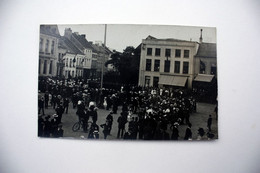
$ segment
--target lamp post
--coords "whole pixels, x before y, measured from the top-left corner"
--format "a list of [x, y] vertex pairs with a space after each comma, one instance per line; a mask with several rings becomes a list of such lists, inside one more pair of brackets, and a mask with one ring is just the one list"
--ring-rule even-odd
[[103, 86], [103, 80], [104, 66], [104, 61], [106, 53], [105, 51], [106, 43], [106, 38], [107, 24], [105, 24], [105, 28], [104, 41], [104, 55], [103, 53], [104, 57], [103, 55], [102, 60], [101, 66], [102, 64], [101, 75], [101, 85], [100, 86], [102, 90]]

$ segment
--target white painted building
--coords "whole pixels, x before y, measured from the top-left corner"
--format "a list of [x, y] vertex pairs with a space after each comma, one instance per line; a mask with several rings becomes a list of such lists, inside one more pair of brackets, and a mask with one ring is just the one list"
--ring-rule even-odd
[[39, 65], [38, 70], [39, 76], [51, 76], [49, 77], [55, 76], [57, 75], [57, 71], [58, 53], [58, 41], [60, 37], [60, 36], [57, 25], [41, 25], [40, 28], [40, 35], [39, 54]]
[[191, 88], [194, 77], [194, 57], [196, 54], [198, 49], [199, 43], [191, 41], [187, 41], [174, 39], [157, 39], [151, 36], [146, 37], [148, 38], [142, 40], [141, 51], [140, 63], [139, 74], [139, 80], [138, 84], [141, 86], [166, 87], [182, 87]]

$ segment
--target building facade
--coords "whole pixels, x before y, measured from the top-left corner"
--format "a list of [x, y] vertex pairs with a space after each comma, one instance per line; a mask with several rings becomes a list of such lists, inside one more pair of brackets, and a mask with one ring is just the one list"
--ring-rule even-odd
[[61, 70], [62, 77], [68, 78], [83, 77], [83, 68], [87, 63], [87, 59], [84, 54], [84, 53], [79, 50], [69, 39], [65, 37], [61, 37], [59, 40], [59, 65], [60, 69], [57, 71]]
[[38, 70], [39, 76], [48, 76], [50, 77], [57, 76], [57, 72], [58, 54], [58, 41], [60, 37], [59, 31], [57, 25], [41, 25], [40, 28], [40, 34], [39, 53], [39, 65]]
[[139, 80], [138, 84], [141, 86], [162, 87], [168, 88], [169, 87], [181, 87], [192, 88], [192, 82], [195, 74], [194, 71], [194, 57], [197, 52], [199, 44], [196, 42], [188, 41], [173, 39], [157, 39], [149, 35], [146, 39], [142, 40], [141, 51], [139, 76]]
[[217, 87], [217, 61], [216, 44], [214, 43], [205, 43], [201, 42], [197, 53], [195, 57], [195, 64], [194, 62], [195, 70], [195, 77], [193, 81], [193, 91], [197, 97], [198, 101], [208, 102], [212, 102], [212, 103], [216, 102], [217, 94], [218, 96]]
[[107, 72], [108, 71], [108, 67], [105, 66], [105, 62], [107, 62], [112, 53], [110, 50], [105, 47], [104, 46], [101, 42], [97, 42], [94, 44], [92, 44], [93, 50], [95, 53], [94, 55], [96, 59], [96, 70], [97, 68], [96, 72], [97, 72], [96, 74], [98, 79], [101, 80], [101, 75]]
[[200, 43], [198, 51], [195, 57], [195, 73], [197, 74], [214, 75], [217, 79], [217, 65], [216, 44], [214, 43]]
[[[96, 74], [95, 76], [96, 71], [95, 66], [96, 62], [96, 58], [93, 58], [93, 49], [90, 43], [86, 40], [86, 36], [84, 34], [80, 35], [80, 34], [76, 32], [72, 33], [72, 31], [70, 28], [66, 28], [64, 33], [64, 37], [66, 37], [81, 53], [80, 55], [79, 53], [75, 59], [76, 65], [76, 73], [75, 73], [77, 77], [82, 77], [86, 79], [91, 79], [95, 78]], [[82, 53], [84, 56], [83, 58], [81, 55]]]

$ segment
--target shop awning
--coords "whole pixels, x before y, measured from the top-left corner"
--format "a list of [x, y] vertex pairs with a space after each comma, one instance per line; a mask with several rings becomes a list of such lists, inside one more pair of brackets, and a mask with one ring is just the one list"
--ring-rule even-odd
[[165, 85], [178, 86], [184, 87], [186, 83], [187, 79], [187, 77], [179, 76], [173, 76], [161, 75], [159, 80], [159, 84]]
[[207, 75], [203, 74], [199, 74], [195, 77], [194, 81], [205, 82], [211, 82], [214, 76], [215, 75]]

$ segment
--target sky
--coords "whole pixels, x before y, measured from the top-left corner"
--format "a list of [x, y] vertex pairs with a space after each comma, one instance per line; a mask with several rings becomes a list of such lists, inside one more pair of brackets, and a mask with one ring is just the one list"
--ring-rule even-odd
[[[216, 43], [216, 28], [212, 27], [203, 27], [185, 26], [163, 25], [149, 25], [115, 24], [107, 24], [106, 45], [108, 47], [122, 52], [127, 46], [132, 46], [136, 48], [146, 37], [150, 35], [154, 37], [159, 39], [170, 38], [185, 40], [190, 41], [190, 40], [195, 41], [199, 41], [200, 33], [200, 29], [204, 29], [202, 34], [203, 38], [203, 42]], [[59, 31], [63, 37], [65, 28], [71, 28], [73, 32], [77, 32], [80, 34], [85, 34], [88, 41], [96, 42], [94, 41], [101, 41], [104, 43], [105, 24], [86, 24], [82, 25], [58, 25]]]

